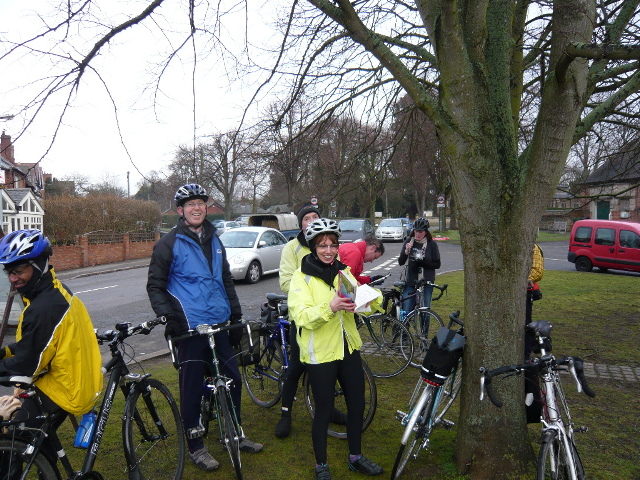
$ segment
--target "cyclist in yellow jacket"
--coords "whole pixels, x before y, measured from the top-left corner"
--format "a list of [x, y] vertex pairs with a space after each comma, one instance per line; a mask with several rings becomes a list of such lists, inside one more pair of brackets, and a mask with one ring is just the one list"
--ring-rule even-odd
[[41, 410], [52, 413], [61, 409], [72, 414], [84, 414], [94, 406], [102, 388], [101, 356], [92, 323], [84, 304], [57, 279], [49, 260], [52, 251], [49, 241], [38, 229], [12, 231], [0, 240], [0, 261], [12, 285], [22, 297], [25, 307], [20, 315], [15, 342], [0, 349], [0, 376], [20, 375], [34, 378], [33, 382], [40, 394], [41, 407], [33, 397], [25, 399], [22, 407], [29, 412], [29, 424], [36, 421]]
[[[334, 406], [334, 388], [337, 379], [344, 392], [347, 409], [346, 427], [349, 450], [348, 466], [351, 470], [369, 475], [378, 475], [384, 472], [381, 467], [363, 455], [361, 451], [361, 437], [365, 404], [363, 369], [359, 351], [363, 343], [357, 330], [354, 315], [355, 305], [350, 298], [339, 295], [340, 275], [345, 275], [355, 284], [355, 279], [347, 266], [338, 260], [338, 239], [341, 233], [337, 223], [330, 219], [321, 218], [310, 223], [305, 232], [305, 237], [312, 253], [304, 257], [300, 269], [295, 272], [292, 278], [288, 298], [289, 313], [296, 321], [297, 339], [300, 349], [300, 360], [305, 363], [316, 407], [312, 428], [312, 439], [316, 461], [316, 480], [332, 480], [327, 461], [327, 432]], [[383, 299], [380, 295], [370, 306], [377, 310]]]

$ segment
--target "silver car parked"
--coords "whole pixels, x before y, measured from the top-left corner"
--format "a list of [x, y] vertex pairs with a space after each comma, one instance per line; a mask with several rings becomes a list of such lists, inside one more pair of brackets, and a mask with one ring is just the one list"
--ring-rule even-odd
[[279, 268], [282, 251], [288, 240], [276, 229], [264, 227], [239, 227], [228, 231], [219, 236], [226, 250], [227, 257], [234, 280], [244, 280], [249, 283], [256, 283], [266, 274], [279, 272]]
[[404, 241], [408, 235], [407, 224], [400, 218], [388, 218], [382, 220], [378, 226], [375, 235], [377, 239], [391, 241]]

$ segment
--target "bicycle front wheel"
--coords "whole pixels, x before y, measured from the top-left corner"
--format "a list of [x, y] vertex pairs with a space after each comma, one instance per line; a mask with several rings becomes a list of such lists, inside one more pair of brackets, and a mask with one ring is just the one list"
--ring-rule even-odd
[[415, 367], [420, 368], [431, 341], [436, 334], [439, 328], [444, 327], [444, 323], [440, 316], [434, 311], [425, 307], [420, 307], [409, 312], [404, 321], [411, 334], [414, 346], [413, 357], [410, 364]]
[[[344, 393], [336, 380], [334, 410], [328, 432], [330, 436], [343, 439], [347, 439], [346, 422], [347, 408]], [[362, 361], [363, 372], [365, 379], [365, 411], [363, 421], [362, 431], [365, 431], [371, 423], [375, 414], [377, 407], [377, 388], [375, 383], [375, 379], [365, 360]], [[315, 406], [309, 380], [306, 371], [303, 376], [303, 386], [305, 398], [305, 403], [312, 419], [314, 418]]]
[[42, 452], [38, 452], [33, 459], [29, 470], [25, 475], [25, 477], [21, 477], [30, 460], [31, 456], [26, 453], [28, 444], [18, 440], [4, 439], [0, 439], [0, 480], [12, 480], [18, 478], [24, 478], [27, 480], [60, 480], [60, 476], [57, 469]]
[[431, 432], [432, 428], [433, 401], [438, 388], [431, 385], [426, 385], [422, 394], [408, 415], [405, 428], [394, 464], [391, 475], [392, 480], [399, 478], [410, 459], [416, 459], [420, 450], [426, 443]]
[[[438, 424], [443, 422], [444, 417], [456, 399], [461, 387], [462, 379], [462, 360], [460, 360], [441, 388], [440, 393], [441, 396], [438, 404], [435, 409], [434, 416], [434, 423]], [[448, 426], [452, 426], [454, 422], [447, 421]]]
[[370, 368], [374, 377], [383, 378], [389, 378], [397, 375], [406, 369], [413, 357], [413, 343], [410, 332], [405, 325], [392, 316], [387, 314], [372, 315], [361, 321], [358, 327], [359, 333], [363, 343], [360, 353]]
[[218, 404], [220, 408], [221, 415], [220, 422], [222, 423], [220, 426], [224, 436], [224, 445], [229, 455], [232, 464], [234, 468], [237, 480], [242, 480], [242, 475], [240, 455], [240, 436], [235, 419], [234, 414], [231, 410], [231, 401], [229, 392], [225, 389], [219, 386], [217, 396]]
[[[273, 341], [265, 347], [259, 359], [258, 364], [243, 366], [242, 371], [243, 381], [250, 397], [257, 405], [266, 408], [274, 406], [281, 399], [282, 383], [282, 375], [285, 370], [281, 344], [277, 341]], [[263, 342], [261, 340], [261, 344], [267, 344], [268, 338]]]
[[139, 384], [133, 385], [126, 401], [125, 412], [123, 419], [123, 440], [129, 471], [138, 471], [139, 477], [147, 480], [162, 479], [170, 479], [177, 480], [181, 478], [183, 471], [185, 459], [185, 438], [179, 410], [173, 397], [167, 387], [156, 379], [148, 378]]
[[[537, 480], [585, 480], [585, 476], [581, 461], [579, 457], [576, 449], [571, 439], [566, 438], [566, 445], [562, 440], [557, 431], [550, 430], [546, 432], [541, 445], [537, 463]], [[573, 475], [571, 465], [573, 465], [573, 470], [576, 476]]]

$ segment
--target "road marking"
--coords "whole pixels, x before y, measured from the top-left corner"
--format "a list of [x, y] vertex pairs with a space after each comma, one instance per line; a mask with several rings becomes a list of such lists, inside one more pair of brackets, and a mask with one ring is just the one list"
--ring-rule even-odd
[[75, 294], [85, 293], [102, 290], [118, 287], [118, 285], [114, 285], [110, 286], [104, 287], [99, 288], [81, 291], [75, 292]]

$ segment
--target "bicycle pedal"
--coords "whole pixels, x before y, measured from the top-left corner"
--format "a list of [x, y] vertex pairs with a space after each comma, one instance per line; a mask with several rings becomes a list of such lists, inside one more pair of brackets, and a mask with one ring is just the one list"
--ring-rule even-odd
[[441, 422], [443, 428], [447, 430], [451, 430], [455, 425], [455, 422], [451, 421], [447, 419], [442, 419]]

